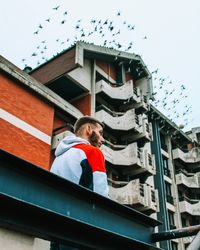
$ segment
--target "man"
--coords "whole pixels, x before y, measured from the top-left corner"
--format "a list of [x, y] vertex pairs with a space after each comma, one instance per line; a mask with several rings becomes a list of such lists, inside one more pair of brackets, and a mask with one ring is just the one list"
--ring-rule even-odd
[[99, 149], [104, 141], [103, 134], [103, 129], [104, 125], [99, 121], [92, 117], [88, 116], [84, 116], [77, 120], [74, 126], [74, 133], [76, 134], [71, 133], [62, 140], [59, 144], [55, 152], [56, 157], [52, 165], [51, 170], [54, 173], [75, 183], [85, 187], [93, 191], [106, 197], [108, 197], [108, 188], [106, 171], [105, 166], [104, 157], [100, 149]]
[[[104, 157], [100, 149], [99, 149], [104, 141], [103, 136], [103, 129], [104, 125], [96, 119], [89, 116], [84, 116], [77, 120], [74, 126], [74, 133], [76, 134], [71, 133], [62, 140], [58, 145], [55, 152], [56, 157], [53, 163], [50, 171], [77, 184], [78, 184], [87, 188], [108, 198], [108, 189], [107, 178], [104, 160]], [[60, 244], [56, 242], [51, 242], [50, 250], [80, 250], [80, 249]]]

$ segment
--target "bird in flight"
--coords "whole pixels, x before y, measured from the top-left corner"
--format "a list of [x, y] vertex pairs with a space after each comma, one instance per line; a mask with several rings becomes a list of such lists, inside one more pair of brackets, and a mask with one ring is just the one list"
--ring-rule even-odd
[[61, 24], [63, 24], [67, 21], [65, 20], [63, 20], [62, 19]]
[[59, 10], [57, 9], [61, 6], [57, 6], [52, 9], [54, 10]]

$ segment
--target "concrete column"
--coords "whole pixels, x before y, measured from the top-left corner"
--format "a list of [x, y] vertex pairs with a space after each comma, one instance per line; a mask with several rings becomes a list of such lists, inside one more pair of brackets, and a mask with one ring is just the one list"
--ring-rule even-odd
[[94, 116], [95, 115], [96, 99], [96, 78], [95, 80], [96, 76], [96, 60], [93, 60], [93, 62], [91, 62], [91, 116]]

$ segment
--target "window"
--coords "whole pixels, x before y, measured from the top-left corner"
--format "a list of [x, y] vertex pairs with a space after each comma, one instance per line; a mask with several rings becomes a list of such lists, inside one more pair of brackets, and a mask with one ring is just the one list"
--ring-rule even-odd
[[163, 157], [163, 163], [164, 171], [164, 175], [169, 176], [167, 177], [171, 177], [171, 174], [169, 169], [168, 160], [167, 158]]
[[182, 221], [182, 227], [187, 227], [187, 223], [186, 219], [182, 217], [181, 219]]
[[165, 181], [166, 192], [167, 202], [171, 203], [169, 204], [174, 204], [171, 190], [171, 184], [170, 184], [166, 182]]
[[162, 134], [160, 134], [161, 147], [164, 151], [168, 152], [168, 151], [165, 141], [165, 136]]
[[173, 250], [178, 250], [178, 244], [172, 241], [171, 243], [172, 249]]
[[170, 228], [171, 230], [176, 228], [174, 220], [174, 213], [170, 211], [168, 211], [169, 220]]

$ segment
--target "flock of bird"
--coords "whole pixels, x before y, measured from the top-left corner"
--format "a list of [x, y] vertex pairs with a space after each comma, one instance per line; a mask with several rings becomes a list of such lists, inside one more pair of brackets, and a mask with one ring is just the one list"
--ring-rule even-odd
[[[81, 40], [88, 42], [97, 41], [100, 45], [115, 49], [119, 49], [123, 51], [131, 52], [134, 44], [133, 41], [130, 41], [126, 44], [122, 38], [122, 42], [118, 42], [122, 31], [118, 28], [119, 24], [116, 23], [108, 18], [104, 20], [100, 19], [92, 19], [85, 25], [82, 19], [77, 20], [74, 24], [70, 24], [70, 25], [74, 25], [72, 33], [71, 29], [67, 35], [67, 31], [69, 30], [68, 16], [69, 14], [67, 10], [63, 10], [60, 5], [59, 5], [52, 8], [52, 16], [46, 18], [40, 23], [38, 25], [33, 33], [36, 38], [40, 37], [44, 30], [51, 26], [53, 23], [57, 22], [57, 25], [63, 26], [63, 33], [66, 33], [66, 36], [61, 38], [61, 37], [56, 38], [53, 36], [56, 43], [56, 54], [52, 55], [54, 56], [58, 54], [75, 43], [76, 41]], [[38, 40], [38, 44], [35, 49], [30, 56], [33, 63], [33, 58], [37, 59], [36, 65], [40, 65], [49, 59], [47, 56], [47, 49], [53, 49], [48, 46], [49, 41], [44, 40], [40, 41]], [[134, 31], [136, 25], [132, 25], [126, 21], [122, 21], [120, 25], [121, 25], [128, 31]], [[27, 58], [22, 59], [25, 67], [28, 62]], [[120, 11], [116, 13], [116, 17], [121, 17], [121, 13]], [[55, 12], [58, 12], [57, 19], [59, 20], [54, 20]], [[55, 32], [56, 31], [52, 30], [49, 32]], [[143, 38], [146, 39], [146, 36]]]
[[152, 73], [153, 83], [153, 90], [154, 88], [153, 97], [153, 105], [160, 110], [162, 110], [164, 114], [166, 114], [169, 119], [174, 122], [178, 125], [178, 124], [185, 127], [190, 123], [190, 117], [192, 113], [192, 106], [187, 104], [188, 96], [186, 86], [183, 84], [178, 85], [177, 83], [175, 84], [167, 77], [158, 77], [158, 69], [154, 70], [156, 71], [150, 72]]
[[[96, 44], [110, 48], [133, 53], [134, 49], [134, 41], [124, 41], [124, 32], [133, 32], [135, 29], [135, 25], [133, 25], [124, 20], [120, 11], [116, 12], [115, 21], [108, 18], [103, 20], [103, 19], [92, 18], [88, 23], [81, 19], [76, 20], [74, 24], [70, 24], [73, 31], [68, 33], [69, 28], [68, 17], [69, 14], [67, 10], [63, 9], [61, 5], [59, 5], [52, 8], [52, 16], [44, 18], [38, 25], [33, 33], [38, 42], [36, 47], [29, 57], [29, 61], [33, 62], [33, 58], [37, 61], [36, 66], [38, 66], [70, 47], [79, 40]], [[159, 70], [157, 69], [152, 72], [153, 86], [154, 90], [152, 104], [157, 108], [162, 110], [166, 116], [174, 122], [187, 126], [189, 122], [189, 117], [192, 111], [192, 107], [186, 104], [187, 98], [187, 92], [186, 88], [183, 84], [178, 88], [174, 86], [178, 86], [166, 77], [159, 77]], [[52, 51], [52, 47], [49, 47], [50, 41], [40, 38], [45, 29], [50, 28], [53, 23], [55, 24], [56, 21], [58, 26], [62, 26], [62, 29], [66, 36], [56, 37], [56, 30], [50, 30], [53, 32], [54, 46], [55, 53], [49, 57], [47, 51]], [[23, 58], [24, 67], [29, 66], [28, 59]], [[146, 40], [147, 36], [146, 35], [140, 38]], [[127, 37], [133, 37], [132, 33]]]

